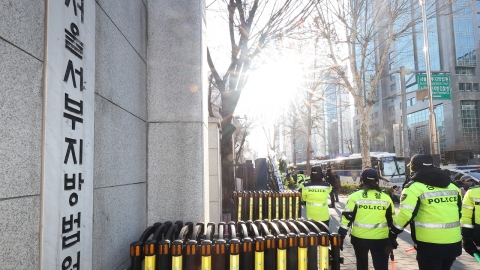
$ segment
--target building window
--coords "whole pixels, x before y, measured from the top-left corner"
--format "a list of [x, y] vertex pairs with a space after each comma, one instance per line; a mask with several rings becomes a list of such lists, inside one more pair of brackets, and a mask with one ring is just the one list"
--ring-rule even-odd
[[396, 77], [395, 79], [395, 74], [390, 74], [390, 81], [395, 81]]
[[478, 92], [479, 90], [479, 84], [477, 83], [459, 83], [459, 91], [464, 91], [469, 92], [474, 91]]
[[463, 76], [474, 76], [475, 74], [475, 68], [465, 67], [456, 67], [455, 70], [456, 75]]
[[394, 62], [391, 62], [389, 66], [389, 69], [392, 70], [394, 69]]
[[473, 149], [478, 147], [480, 140], [480, 127], [478, 106], [477, 101], [467, 100], [469, 101], [461, 101], [461, 113], [462, 129], [462, 133], [465, 144]]
[[393, 52], [390, 52], [389, 54], [389, 58], [390, 60], [393, 59]]

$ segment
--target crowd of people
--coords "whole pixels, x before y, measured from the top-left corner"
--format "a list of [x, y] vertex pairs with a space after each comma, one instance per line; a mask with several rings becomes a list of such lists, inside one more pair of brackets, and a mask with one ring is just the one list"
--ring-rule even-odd
[[[462, 254], [462, 249], [472, 256], [479, 253], [477, 248], [480, 244], [480, 190], [471, 177], [465, 176], [455, 182], [450, 179], [450, 173], [433, 165], [433, 158], [429, 155], [416, 155], [411, 158], [409, 166], [411, 175], [402, 188], [395, 186], [390, 194], [383, 192], [379, 185], [380, 178], [376, 170], [368, 167], [362, 171], [359, 188], [348, 196], [348, 200], [342, 213], [341, 225], [338, 230], [343, 242], [349, 232], [351, 243], [355, 252], [357, 269], [368, 270], [368, 253], [370, 252], [375, 270], [388, 270], [388, 256], [398, 247], [397, 236], [404, 231], [405, 227], [409, 226], [417, 255], [416, 259], [420, 270], [431, 269], [450, 269], [456, 258]], [[329, 222], [329, 214], [328, 207], [334, 207], [338, 197], [340, 182], [334, 171], [329, 167], [324, 175], [320, 166], [313, 166], [311, 170], [309, 182], [304, 182], [302, 186], [302, 198], [306, 205], [307, 218], [323, 222], [328, 226]], [[396, 214], [394, 203], [400, 203], [399, 210]], [[327, 204], [329, 196], [331, 203]]]

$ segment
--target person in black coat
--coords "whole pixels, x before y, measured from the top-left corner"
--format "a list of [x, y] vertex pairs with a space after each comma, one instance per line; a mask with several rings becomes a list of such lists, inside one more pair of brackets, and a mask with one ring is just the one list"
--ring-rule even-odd
[[326, 168], [327, 170], [325, 174], [326, 180], [332, 187], [332, 191], [330, 194], [330, 199], [331, 203], [329, 207], [331, 208], [335, 208], [335, 202], [339, 202], [338, 195], [338, 190], [337, 179], [336, 175], [332, 169], [331, 170], [331, 166], [327, 166]]

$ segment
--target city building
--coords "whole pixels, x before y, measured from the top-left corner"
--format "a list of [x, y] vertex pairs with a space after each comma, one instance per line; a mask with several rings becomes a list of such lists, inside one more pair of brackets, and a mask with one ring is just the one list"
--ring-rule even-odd
[[[451, 97], [444, 99], [434, 99], [437, 129], [440, 152], [453, 162], [462, 163], [480, 157], [480, 125], [479, 120], [480, 84], [480, 72], [476, 55], [476, 49], [480, 43], [480, 1], [475, 1], [476, 5], [472, 5], [469, 0], [459, 0], [443, 9], [441, 1], [436, 2], [438, 10], [430, 8], [428, 12], [429, 18], [427, 22], [431, 73], [437, 75], [449, 75], [451, 90]], [[380, 151], [395, 152], [393, 136], [393, 124], [402, 124], [402, 109], [406, 106], [408, 133], [408, 147], [410, 156], [417, 153], [430, 153], [429, 138], [429, 103], [427, 99], [417, 97], [419, 74], [425, 74], [425, 56], [423, 50], [423, 29], [421, 23], [412, 26], [403, 36], [396, 39], [389, 52], [389, 62], [383, 67], [384, 75], [378, 93], [378, 102], [373, 106], [371, 114], [371, 151]], [[406, 104], [402, 104], [400, 69], [402, 65], [407, 71], [405, 76], [406, 84]], [[410, 10], [415, 14], [407, 13], [402, 15], [398, 20], [409, 20], [413, 17], [421, 15], [421, 8], [417, 1], [415, 8]], [[359, 121], [355, 116], [354, 121], [356, 147], [360, 152]], [[427, 6], [431, 5], [434, 1], [427, 1]]]

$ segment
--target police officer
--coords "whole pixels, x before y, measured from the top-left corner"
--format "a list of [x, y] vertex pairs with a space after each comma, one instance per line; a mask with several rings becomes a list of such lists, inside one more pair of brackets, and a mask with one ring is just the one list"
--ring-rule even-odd
[[473, 256], [474, 253], [480, 253], [477, 248], [480, 244], [480, 186], [469, 188], [465, 195], [463, 199], [462, 211], [461, 224], [461, 230], [463, 241], [463, 247], [465, 251], [469, 254]]
[[401, 233], [408, 224], [410, 224], [411, 234], [417, 254], [417, 261], [420, 270], [429, 269], [433, 270], [440, 269], [450, 269], [456, 257], [462, 254], [460, 220], [462, 203], [460, 190], [451, 182], [449, 174], [433, 165], [433, 159], [431, 155], [417, 154], [412, 157], [409, 166], [412, 173], [410, 182], [406, 184], [402, 192], [401, 199], [400, 211], [396, 216], [394, 220], [394, 225], [391, 229], [395, 235]]
[[310, 181], [309, 183], [306, 183], [302, 191], [302, 198], [305, 203], [306, 201], [306, 215], [308, 219], [311, 219], [325, 223], [328, 227], [329, 223], [328, 196], [332, 189], [332, 187], [327, 182], [323, 181], [323, 175], [322, 170], [320, 166], [315, 166], [311, 168]]
[[342, 239], [341, 249], [343, 250], [343, 242], [350, 226], [351, 228], [351, 242], [355, 252], [357, 269], [362, 270], [368, 270], [368, 253], [370, 250], [375, 270], [388, 270], [388, 256], [392, 252], [392, 248], [396, 248], [397, 244], [394, 239], [390, 240], [389, 229], [393, 224], [393, 220], [395, 212], [393, 202], [388, 194], [381, 192], [379, 185], [379, 177], [377, 171], [371, 168], [367, 168], [362, 171], [361, 178], [362, 188], [348, 196], [348, 201], [342, 214], [342, 219], [340, 227], [338, 231]]

